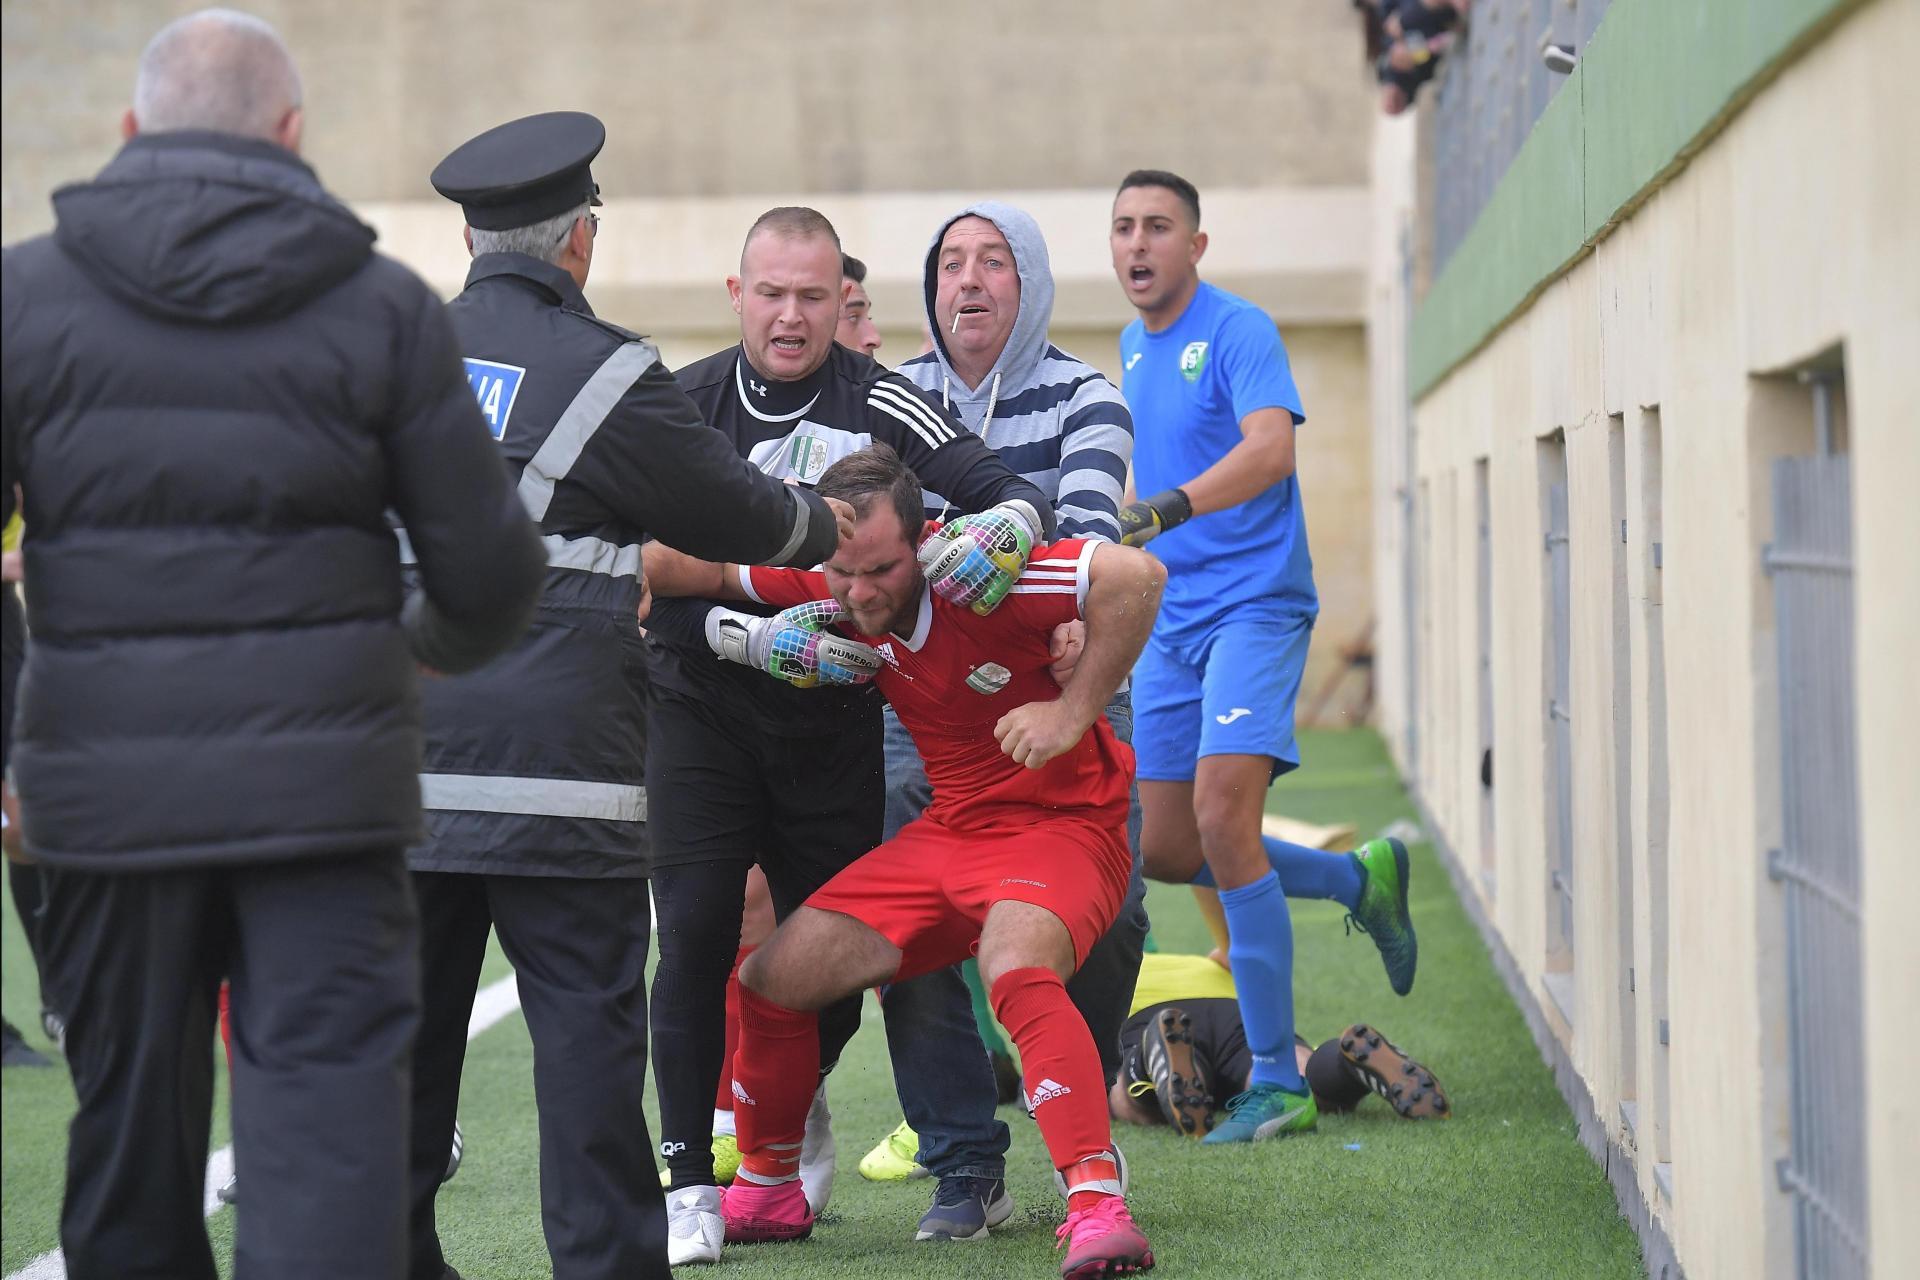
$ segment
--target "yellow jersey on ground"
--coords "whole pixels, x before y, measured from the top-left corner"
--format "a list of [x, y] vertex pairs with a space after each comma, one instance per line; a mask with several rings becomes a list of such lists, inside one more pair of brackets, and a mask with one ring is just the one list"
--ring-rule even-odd
[[1237, 992], [1231, 973], [1204, 955], [1149, 953], [1143, 955], [1129, 1014], [1157, 1004], [1207, 998], [1237, 999]]

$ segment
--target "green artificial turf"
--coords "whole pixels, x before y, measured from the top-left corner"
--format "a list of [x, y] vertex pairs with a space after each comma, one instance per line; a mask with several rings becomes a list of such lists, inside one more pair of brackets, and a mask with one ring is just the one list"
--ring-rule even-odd
[[[1419, 978], [1410, 997], [1394, 998], [1370, 940], [1343, 930], [1340, 908], [1325, 903], [1294, 903], [1298, 1024], [1309, 1039], [1327, 1038], [1354, 1021], [1370, 1021], [1433, 1069], [1452, 1095], [1453, 1120], [1408, 1123], [1371, 1098], [1349, 1117], [1325, 1117], [1313, 1135], [1251, 1146], [1206, 1149], [1167, 1130], [1124, 1129], [1120, 1136], [1132, 1165], [1134, 1213], [1154, 1243], [1161, 1275], [1192, 1277], [1624, 1277], [1640, 1274], [1638, 1251], [1601, 1172], [1575, 1141], [1573, 1122], [1428, 844], [1414, 843], [1411, 902], [1422, 945]], [[840, 1278], [1051, 1276], [1057, 1263], [1052, 1229], [1061, 1212], [1037, 1130], [1017, 1107], [1001, 1111], [1015, 1134], [1009, 1172], [1018, 1212], [988, 1243], [915, 1245], [911, 1233], [932, 1192], [929, 1182], [870, 1185], [854, 1172], [860, 1154], [899, 1121], [878, 1020], [873, 1008], [830, 1085], [840, 1159], [833, 1203], [810, 1242], [728, 1249], [726, 1275]], [[547, 1270], [539, 1223], [536, 1126], [526, 1025], [515, 1014], [470, 1045], [461, 1110], [467, 1161], [439, 1198], [439, 1222], [449, 1258], [468, 1280], [521, 1280]], [[63, 1073], [7, 1070], [4, 1081], [4, 1268], [9, 1273], [54, 1242], [65, 1120], [73, 1101]], [[1363, 730], [1303, 734], [1304, 768], [1275, 786], [1269, 808], [1304, 820], [1355, 822], [1364, 838], [1413, 813], [1377, 737]], [[1185, 889], [1154, 885], [1148, 901], [1161, 951], [1206, 950], [1206, 931]], [[31, 974], [10, 905], [4, 923], [6, 1013], [38, 1042]], [[230, 1256], [232, 1211], [222, 1211], [209, 1222], [221, 1258]], [[216, 1117], [216, 1142], [225, 1142], [225, 1114]], [[496, 951], [487, 977], [506, 971]]]

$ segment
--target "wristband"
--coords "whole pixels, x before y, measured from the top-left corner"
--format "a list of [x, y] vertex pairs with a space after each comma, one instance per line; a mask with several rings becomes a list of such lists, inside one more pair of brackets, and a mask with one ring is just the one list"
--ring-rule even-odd
[[1162, 532], [1185, 522], [1193, 516], [1191, 500], [1183, 489], [1174, 487], [1152, 497], [1146, 501], [1159, 514]]
[[753, 623], [764, 622], [764, 618], [717, 606], [709, 611], [704, 624], [705, 638], [711, 650], [720, 658], [749, 666], [760, 665], [750, 653]]
[[1122, 545], [1137, 547], [1192, 517], [1191, 501], [1182, 489], [1175, 487], [1143, 500], [1137, 500], [1124, 506], [1118, 514]]

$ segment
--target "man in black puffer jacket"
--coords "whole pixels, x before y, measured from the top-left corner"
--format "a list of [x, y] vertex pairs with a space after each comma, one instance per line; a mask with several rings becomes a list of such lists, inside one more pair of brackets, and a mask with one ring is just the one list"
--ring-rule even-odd
[[[123, 149], [96, 179], [56, 193], [57, 231], [7, 251], [3, 271], [4, 508], [22, 492], [30, 650], [20, 688], [13, 766], [29, 854], [49, 868], [44, 942], [77, 1092], [61, 1231], [68, 1275], [214, 1277], [200, 1191], [209, 1137], [215, 990], [230, 975], [234, 1026], [233, 1141], [249, 1194], [236, 1231], [235, 1276], [396, 1277], [404, 1269], [410, 1048], [419, 1017], [417, 917], [401, 854], [421, 833], [418, 664], [447, 673], [476, 667], [518, 639], [538, 594], [545, 557], [479, 415], [440, 302], [406, 269], [371, 252], [372, 236], [296, 157], [301, 121], [298, 72], [271, 27], [238, 14], [206, 10], [165, 27], [143, 53]], [[424, 590], [405, 604], [389, 507], [405, 521]]]

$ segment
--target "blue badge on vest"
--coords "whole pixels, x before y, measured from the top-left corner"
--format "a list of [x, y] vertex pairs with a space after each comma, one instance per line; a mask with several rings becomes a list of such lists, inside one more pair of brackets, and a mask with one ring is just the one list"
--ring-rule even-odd
[[464, 364], [470, 384], [493, 437], [497, 441], [503, 438], [525, 368], [466, 357]]

